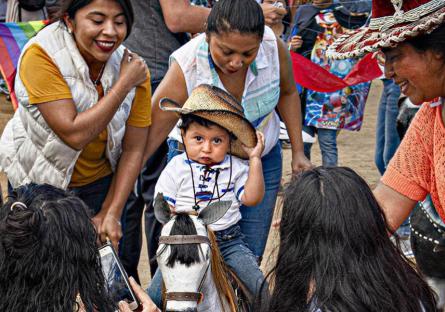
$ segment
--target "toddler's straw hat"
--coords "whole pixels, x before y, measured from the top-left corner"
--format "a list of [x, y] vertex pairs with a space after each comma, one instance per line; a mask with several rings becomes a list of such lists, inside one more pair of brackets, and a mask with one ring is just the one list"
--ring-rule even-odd
[[176, 102], [168, 98], [161, 99], [159, 105], [162, 110], [173, 112], [184, 115], [189, 114], [195, 115], [210, 121], [224, 128], [236, 136], [237, 139], [232, 141], [231, 149], [231, 153], [236, 156], [245, 159], [249, 158], [242, 148], [242, 144], [248, 147], [254, 147], [257, 143], [256, 131], [252, 125], [245, 117], [243, 108], [239, 102], [232, 96], [218, 87], [202, 84], [195, 88], [187, 100], [182, 107]]

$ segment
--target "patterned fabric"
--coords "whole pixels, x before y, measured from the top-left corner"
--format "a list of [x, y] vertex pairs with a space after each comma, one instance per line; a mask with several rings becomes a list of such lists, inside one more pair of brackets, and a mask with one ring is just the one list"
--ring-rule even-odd
[[35, 21], [37, 22], [15, 23], [0, 23], [0, 71], [4, 78], [11, 96], [11, 101], [15, 110], [18, 106], [17, 99], [14, 90], [14, 82], [18, 60], [20, 55], [21, 51], [30, 38], [36, 35], [47, 23], [46, 21]]
[[[306, 107], [305, 124], [309, 126], [313, 126], [317, 128], [332, 129], [360, 130], [363, 118], [364, 109], [371, 83], [368, 82], [346, 87], [333, 93], [324, 93], [308, 90], [306, 101]], [[325, 30], [317, 36], [316, 42], [312, 51], [311, 60], [314, 63], [329, 71], [336, 76], [342, 78], [346, 77], [358, 60], [349, 59], [341, 60], [329, 60], [326, 55], [327, 48], [336, 40], [334, 39], [346, 31], [335, 21], [335, 18], [331, 9], [320, 12], [315, 18], [318, 25]]]

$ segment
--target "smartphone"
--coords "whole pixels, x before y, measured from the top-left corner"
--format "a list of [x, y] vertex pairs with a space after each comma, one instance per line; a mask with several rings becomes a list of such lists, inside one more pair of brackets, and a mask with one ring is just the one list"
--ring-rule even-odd
[[139, 307], [139, 303], [133, 291], [130, 286], [127, 275], [114, 249], [110, 243], [106, 243], [104, 246], [100, 247], [99, 251], [101, 259], [102, 269], [105, 277], [106, 285], [108, 292], [112, 299], [117, 305], [122, 300], [127, 301], [129, 305], [131, 310], [135, 310]]

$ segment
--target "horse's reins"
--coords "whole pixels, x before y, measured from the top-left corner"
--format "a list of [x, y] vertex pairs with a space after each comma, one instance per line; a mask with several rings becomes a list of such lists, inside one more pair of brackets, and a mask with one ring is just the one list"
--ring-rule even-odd
[[[166, 292], [165, 295], [164, 311], [166, 308], [166, 303], [168, 300], [177, 301], [190, 301], [200, 303], [203, 299], [203, 294], [201, 291], [206, 277], [210, 266], [210, 261], [204, 273], [199, 285], [197, 292]], [[200, 244], [203, 243], [207, 244], [211, 247], [211, 242], [207, 236], [199, 235], [173, 235], [169, 236], [161, 236], [159, 240], [159, 244], [172, 245]]]

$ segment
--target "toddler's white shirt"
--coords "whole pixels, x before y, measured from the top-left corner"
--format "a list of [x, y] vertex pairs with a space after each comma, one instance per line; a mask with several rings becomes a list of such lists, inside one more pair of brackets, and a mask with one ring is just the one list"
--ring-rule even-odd
[[[200, 210], [206, 207], [210, 198], [217, 198], [219, 190], [219, 195], [226, 194], [220, 199], [225, 201], [232, 200], [232, 205], [224, 216], [209, 227], [214, 231], [218, 231], [226, 229], [240, 221], [241, 215], [239, 208], [241, 204], [241, 198], [244, 192], [244, 185], [247, 180], [249, 167], [247, 162], [237, 157], [232, 156], [232, 172], [230, 177], [230, 155], [227, 155], [222, 163], [211, 166], [209, 171], [206, 166], [187, 159], [186, 154], [182, 153], [171, 160], [161, 174], [155, 187], [155, 196], [161, 192], [166, 200], [170, 205], [175, 207], [176, 212], [192, 211], [195, 204], [193, 186], [190, 164], [193, 171], [195, 190], [197, 200], [204, 200], [199, 203]], [[217, 171], [219, 171], [217, 179], [217, 188], [215, 186]], [[230, 178], [230, 185], [228, 187], [229, 179]]]

